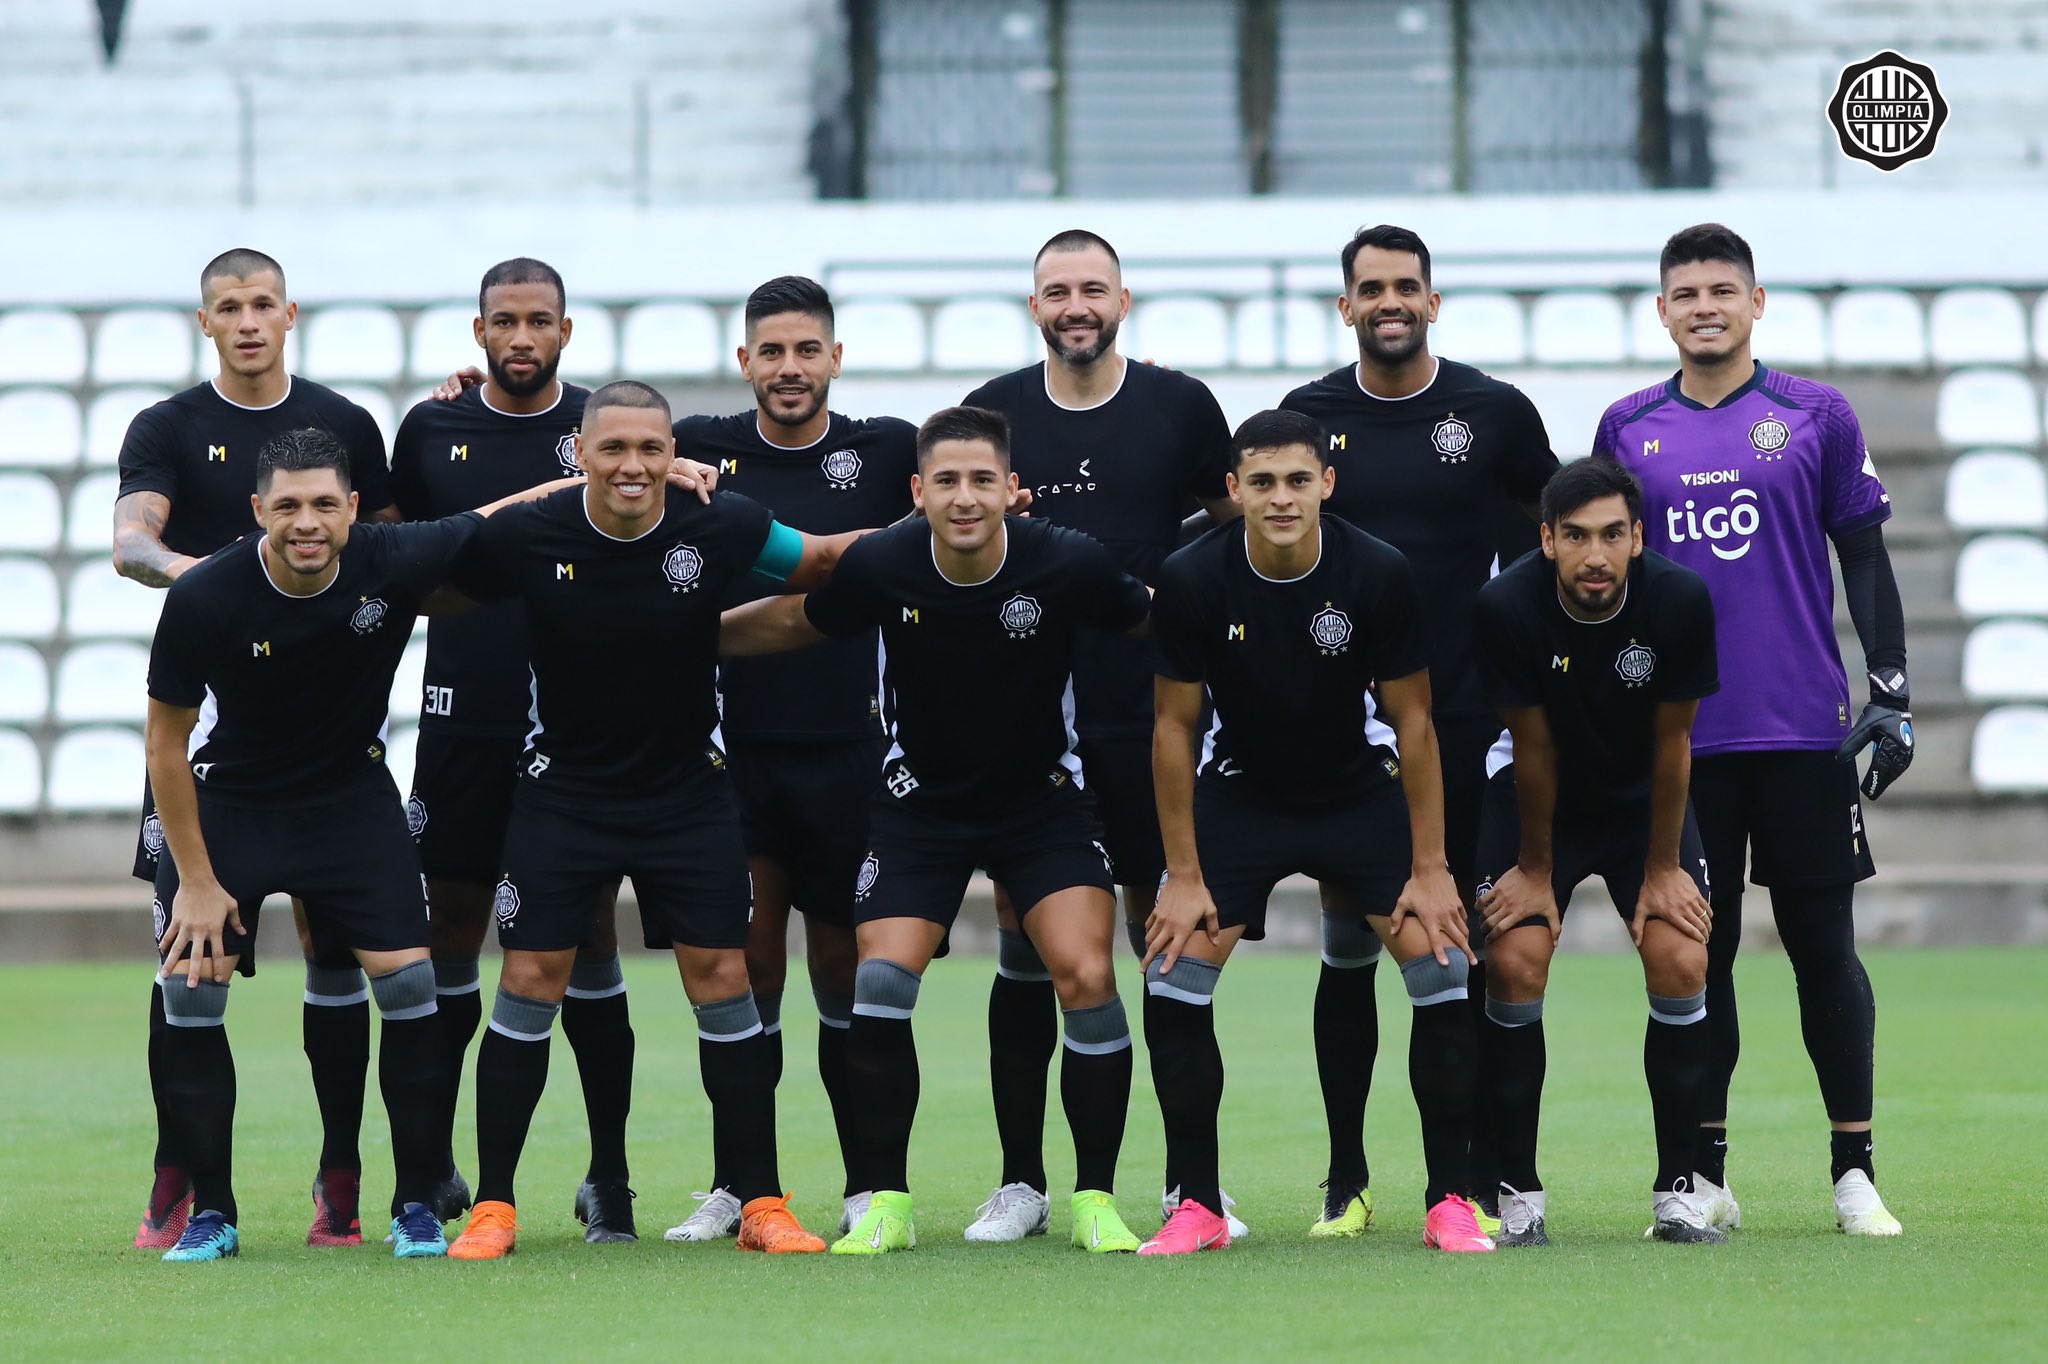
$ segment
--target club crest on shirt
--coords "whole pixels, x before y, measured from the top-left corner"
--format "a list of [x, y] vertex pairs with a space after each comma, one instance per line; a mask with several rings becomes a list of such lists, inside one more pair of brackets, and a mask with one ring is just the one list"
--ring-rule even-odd
[[520, 907], [520, 898], [516, 888], [508, 877], [497, 883], [493, 898], [493, 915], [501, 928], [509, 928], [513, 925]]
[[865, 899], [872, 889], [879, 875], [879, 864], [875, 853], [869, 852], [860, 866], [856, 882], [856, 898]]
[[1033, 597], [1021, 593], [1013, 596], [1004, 603], [1000, 612], [1000, 619], [1011, 638], [1024, 638], [1034, 633], [1042, 618], [1041, 606]]
[[365, 598], [361, 603], [351, 619], [350, 624], [358, 634], [368, 634], [376, 630], [383, 622], [388, 612], [388, 604], [379, 598]]
[[1654, 651], [1647, 646], [1633, 640], [1618, 656], [1615, 663], [1616, 671], [1630, 688], [1641, 686], [1651, 678], [1655, 663]]
[[862, 467], [860, 458], [856, 452], [850, 449], [839, 449], [826, 454], [821, 461], [821, 469], [831, 487], [842, 490], [850, 489], [855, 486]]
[[409, 833], [416, 839], [420, 836], [427, 822], [427, 813], [423, 802], [417, 794], [409, 797], [406, 806], [406, 817]]
[[1753, 448], [1761, 456], [1775, 456], [1789, 444], [1790, 431], [1787, 424], [1773, 415], [1751, 425], [1748, 437]]
[[151, 908], [156, 938], [160, 941], [168, 930], [169, 922], [169, 914], [161, 898], [153, 898]]
[[1440, 454], [1440, 462], [1451, 463], [1465, 462], [1474, 441], [1473, 431], [1468, 423], [1456, 417], [1454, 413], [1440, 420], [1431, 431], [1431, 443]]
[[151, 813], [144, 820], [141, 827], [141, 843], [144, 851], [151, 860], [157, 859], [165, 847], [165, 838], [161, 820], [157, 814]]
[[662, 570], [674, 591], [693, 590], [702, 572], [703, 562], [701, 554], [692, 546], [677, 544], [666, 553], [662, 562]]
[[1311, 618], [1311, 635], [1325, 655], [1334, 655], [1344, 651], [1352, 637], [1353, 627], [1347, 614], [1327, 602], [1325, 608]]
[[576, 457], [576, 434], [570, 433], [559, 438], [555, 450], [558, 462], [567, 476], [576, 476], [581, 473]]

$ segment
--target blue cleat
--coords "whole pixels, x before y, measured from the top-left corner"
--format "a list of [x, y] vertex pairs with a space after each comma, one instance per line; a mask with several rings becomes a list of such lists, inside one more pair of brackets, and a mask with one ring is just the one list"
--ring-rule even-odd
[[432, 1206], [415, 1202], [408, 1202], [399, 1216], [392, 1220], [391, 1239], [395, 1258], [418, 1258], [445, 1257], [448, 1249], [441, 1222]]
[[205, 1210], [192, 1215], [175, 1245], [161, 1256], [165, 1262], [191, 1262], [215, 1260], [238, 1255], [239, 1237], [235, 1227], [227, 1223], [223, 1214], [215, 1210]]

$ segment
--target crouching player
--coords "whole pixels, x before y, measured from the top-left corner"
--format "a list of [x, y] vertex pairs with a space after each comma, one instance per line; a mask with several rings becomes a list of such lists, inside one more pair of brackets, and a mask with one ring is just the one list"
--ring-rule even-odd
[[[1239, 940], [1264, 938], [1266, 902], [1278, 880], [1294, 872], [1316, 877], [1369, 925], [1396, 959], [1415, 1011], [1408, 1068], [1421, 1120], [1427, 1171], [1425, 1245], [1448, 1251], [1492, 1251], [1463, 1189], [1477, 1034], [1467, 1002], [1469, 958], [1465, 912], [1445, 862], [1442, 787], [1417, 589], [1407, 561], [1388, 544], [1320, 511], [1335, 485], [1321, 426], [1302, 414], [1270, 410], [1250, 418], [1235, 432], [1229, 492], [1244, 514], [1168, 558], [1157, 583], [1153, 622], [1158, 651], [1153, 769], [1168, 870], [1147, 925], [1147, 1037], [1172, 1169], [1181, 1173], [1182, 1202], [1140, 1254], [1178, 1254], [1227, 1246], [1231, 1237], [1219, 1203], [1217, 1114], [1225, 1078], [1211, 1009], [1222, 966]], [[1216, 716], [1195, 760], [1206, 692]]]
[[1496, 746], [1481, 825], [1479, 906], [1487, 927], [1488, 1092], [1498, 1130], [1502, 1245], [1547, 1245], [1545, 1196], [1535, 1162], [1545, 1051], [1542, 1016], [1548, 969], [1573, 888], [1590, 875], [1601, 875], [1640, 952], [1650, 1000], [1643, 1064], [1651, 1095], [1657, 1154], [1653, 1224], [1645, 1234], [1671, 1242], [1723, 1242], [1692, 1190], [1693, 1146], [1710, 1055], [1704, 992], [1710, 919], [1707, 866], [1688, 800], [1691, 729], [1700, 698], [1718, 690], [1713, 610], [1701, 577], [1644, 548], [1636, 478], [1612, 461], [1590, 459], [1565, 467], [1543, 491], [1541, 544], [1481, 589], [1473, 632], [1485, 684], [1508, 726], [1509, 740]]

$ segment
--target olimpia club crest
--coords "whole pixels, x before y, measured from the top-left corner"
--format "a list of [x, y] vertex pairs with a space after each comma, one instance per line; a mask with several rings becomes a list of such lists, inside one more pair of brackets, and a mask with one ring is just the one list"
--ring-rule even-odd
[[1654, 650], [1634, 640], [1617, 657], [1615, 667], [1629, 688], [1641, 686], [1651, 678], [1655, 664]]
[[1431, 439], [1433, 447], [1439, 452], [1440, 462], [1451, 463], [1465, 462], [1474, 441], [1473, 431], [1469, 424], [1452, 413], [1441, 420], [1432, 428]]
[[510, 928], [515, 921], [520, 905], [520, 897], [513, 883], [507, 877], [499, 882], [493, 895], [493, 913], [500, 928]]
[[856, 897], [864, 899], [870, 892], [879, 876], [879, 864], [875, 853], [869, 852], [859, 868], [856, 883]]
[[368, 634], [376, 630], [383, 622], [388, 612], [388, 604], [379, 598], [365, 598], [361, 603], [351, 619], [351, 626], [359, 634]]
[[1311, 635], [1324, 654], [1336, 654], [1345, 651], [1352, 636], [1353, 627], [1346, 613], [1327, 602], [1325, 608], [1311, 619]]
[[665, 555], [662, 562], [662, 572], [675, 591], [693, 590], [702, 573], [703, 563], [701, 554], [694, 547], [679, 544], [672, 547]]
[[1788, 424], [1774, 415], [1768, 415], [1765, 419], [1755, 422], [1750, 429], [1749, 438], [1753, 448], [1762, 457], [1777, 456], [1789, 443], [1790, 433]]
[[1934, 153], [1936, 141], [1949, 112], [1931, 67], [1912, 61], [1889, 49], [1841, 70], [1828, 111], [1843, 154], [1888, 172]]
[[558, 441], [555, 450], [558, 461], [566, 476], [578, 476], [582, 472], [576, 460], [576, 434], [564, 434]]
[[418, 794], [411, 795], [406, 804], [406, 816], [409, 833], [417, 840], [427, 823], [427, 810]]
[[165, 846], [165, 837], [162, 824], [158, 815], [153, 812], [144, 819], [141, 828], [141, 843], [146, 854], [152, 861], [159, 857]]
[[826, 454], [821, 463], [821, 469], [831, 487], [838, 490], [847, 490], [855, 487], [862, 465], [858, 453], [850, 449], [839, 449]]
[[1007, 600], [1000, 609], [1000, 620], [1011, 638], [1024, 638], [1034, 633], [1042, 618], [1041, 607], [1033, 597], [1020, 593]]

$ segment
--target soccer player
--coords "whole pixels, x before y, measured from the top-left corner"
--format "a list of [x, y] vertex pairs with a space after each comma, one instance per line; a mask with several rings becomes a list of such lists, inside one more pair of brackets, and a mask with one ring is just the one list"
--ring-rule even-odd
[[[1125, 571], [1148, 583], [1179, 542], [1183, 517], [1202, 507], [1220, 520], [1236, 514], [1224, 490], [1230, 432], [1215, 397], [1198, 378], [1127, 359], [1117, 348], [1118, 331], [1132, 304], [1116, 250], [1099, 235], [1075, 228], [1049, 238], [1035, 257], [1029, 308], [1045, 342], [1045, 361], [988, 381], [962, 400], [967, 405], [1001, 412], [1009, 420], [1012, 467], [1033, 497], [1031, 516], [1085, 532], [1112, 550]], [[1165, 865], [1154, 809], [1151, 763], [1151, 664], [1143, 640], [1083, 629], [1074, 663], [1073, 700], [1079, 747], [1124, 905], [1127, 937], [1135, 953]], [[1042, 1148], [1048, 1065], [1057, 1044], [1054, 984], [1019, 927], [1006, 888], [998, 887], [999, 957], [988, 1006], [991, 1084], [1003, 1161], [1001, 1180], [965, 1237], [974, 1241], [1011, 1241], [1046, 1231], [1050, 1212]], [[1168, 1169], [1164, 1211], [1170, 1213], [1177, 1177]]]
[[1717, 690], [1713, 606], [1700, 576], [1643, 547], [1639, 486], [1611, 460], [1582, 460], [1559, 471], [1544, 490], [1541, 550], [1522, 557], [1480, 590], [1472, 635], [1488, 694], [1506, 721], [1510, 740], [1496, 747], [1481, 826], [1479, 903], [1488, 929], [1486, 1086], [1497, 1122], [1502, 1246], [1547, 1245], [1544, 1190], [1536, 1169], [1538, 1117], [1546, 1060], [1542, 1014], [1550, 961], [1573, 890], [1586, 876], [1601, 875], [1639, 950], [1650, 1000], [1642, 1060], [1652, 1099], [1657, 1157], [1650, 1236], [1672, 1242], [1722, 1242], [1691, 1186], [1693, 1151], [1710, 1048], [1704, 990], [1709, 930], [1708, 866], [1687, 799], [1692, 724], [1701, 698]]
[[[118, 493], [113, 516], [113, 564], [122, 575], [150, 587], [165, 588], [201, 560], [249, 532], [248, 492], [256, 481], [259, 452], [268, 441], [288, 431], [317, 428], [333, 435], [348, 453], [348, 480], [366, 518], [381, 521], [398, 519], [387, 490], [384, 439], [370, 414], [334, 391], [288, 372], [283, 348], [298, 315], [279, 263], [262, 252], [240, 247], [221, 253], [201, 270], [198, 324], [218, 352], [218, 375], [142, 411], [133, 419], [120, 451]], [[323, 1138], [313, 1186], [314, 1218], [306, 1240], [315, 1247], [360, 1244], [357, 1204], [361, 1165], [358, 1143], [369, 1054], [369, 1006], [363, 974], [348, 951], [314, 954], [301, 908], [294, 906], [302, 943], [307, 945], [302, 1034], [322, 1118]], [[151, 986], [149, 1070], [158, 1128], [154, 1183], [133, 1244], [162, 1251], [176, 1244], [192, 1206], [188, 1161], [176, 1145], [163, 1072], [168, 1025], [159, 988]], [[132, 874], [153, 883], [166, 841], [147, 781]]]
[[[1414, 1009], [1409, 1065], [1428, 1163], [1425, 1245], [1456, 1252], [1493, 1250], [1462, 1190], [1472, 1097], [1474, 1030], [1467, 998], [1466, 914], [1443, 857], [1442, 783], [1431, 719], [1426, 633], [1412, 571], [1397, 550], [1321, 510], [1336, 485], [1321, 427], [1300, 413], [1268, 410], [1249, 419], [1236, 431], [1229, 491], [1244, 513], [1170, 557], [1160, 572], [1152, 622], [1159, 657], [1153, 764], [1169, 870], [1147, 924], [1147, 1037], [1172, 1163], [1184, 1182], [1178, 1208], [1140, 1254], [1171, 1255], [1229, 1246], [1217, 1179], [1217, 1112], [1225, 1079], [1211, 1008], [1221, 969], [1239, 940], [1264, 938], [1267, 898], [1283, 876], [1304, 871], [1336, 889], [1394, 954]], [[1204, 735], [1204, 700], [1215, 707]]]
[[[1437, 737], [1442, 756], [1446, 849], [1453, 878], [1470, 904], [1486, 752], [1501, 731], [1473, 669], [1469, 630], [1473, 599], [1492, 571], [1505, 508], [1520, 505], [1532, 522], [1543, 486], [1558, 465], [1535, 405], [1514, 386], [1430, 352], [1427, 333], [1442, 304], [1431, 283], [1431, 256], [1425, 243], [1410, 229], [1380, 224], [1358, 230], [1339, 252], [1345, 291], [1338, 301], [1339, 316], [1356, 333], [1358, 360], [1286, 395], [1280, 407], [1307, 414], [1326, 430], [1329, 457], [1342, 476], [1327, 510], [1399, 549], [1412, 565], [1422, 594]], [[1311, 1232], [1354, 1236], [1371, 1221], [1369, 1174], [1360, 1128], [1379, 1037], [1372, 981], [1379, 951], [1375, 938], [1358, 929], [1355, 907], [1324, 919], [1323, 967], [1314, 1004], [1317, 1056], [1334, 1153], [1323, 1216]], [[1483, 965], [1475, 961], [1469, 989], [1477, 1027], [1484, 986]], [[1472, 1191], [1490, 1202], [1494, 1182], [1477, 1167]], [[1490, 1164], [1483, 1151], [1474, 1151], [1474, 1167]], [[1469, 934], [1480, 936], [1474, 911]]]
[[743, 495], [720, 494], [704, 505], [664, 495], [675, 451], [669, 405], [647, 385], [619, 380], [587, 398], [576, 460], [590, 481], [493, 519], [458, 566], [454, 584], [478, 601], [508, 597], [521, 601], [528, 634], [532, 716], [492, 905], [504, 958], [496, 999], [477, 1059], [478, 1200], [451, 1256], [496, 1259], [516, 1248], [515, 1170], [547, 1075], [550, 1036], [601, 890], [630, 875], [647, 931], [669, 938], [697, 1024], [702, 1081], [711, 1105], [716, 1159], [744, 1204], [739, 1248], [787, 1253], [825, 1249], [789, 1212], [777, 1170], [772, 1055], [744, 968], [751, 897], [738, 815], [719, 738], [715, 680], [720, 598], [749, 572], [800, 589], [821, 581], [850, 535], [820, 539], [793, 531]]
[[1116, 1212], [1112, 1184], [1126, 1119], [1132, 1068], [1130, 1032], [1114, 986], [1112, 878], [1062, 703], [1077, 633], [1084, 625], [1111, 632], [1137, 628], [1145, 619], [1148, 591], [1102, 546], [1077, 531], [1003, 514], [1018, 481], [1009, 465], [1007, 423], [999, 413], [964, 406], [935, 412], [918, 431], [915, 494], [924, 516], [854, 544], [827, 587], [804, 598], [761, 601], [728, 612], [725, 647], [732, 654], [762, 653], [880, 629], [886, 655], [885, 708], [891, 743], [869, 814], [869, 849], [854, 886], [858, 964], [847, 1057], [859, 1168], [852, 1184], [873, 1191], [867, 1211], [832, 1248], [834, 1254], [879, 1254], [915, 1246], [906, 1154], [921, 1083], [910, 1021], [923, 974], [957, 913], [970, 876], [978, 865], [1010, 889], [1024, 931], [1054, 981], [1066, 1038], [1060, 1090], [1077, 1151], [1072, 1239], [1091, 1252], [1132, 1251], [1140, 1244]]
[[[479, 961], [529, 718], [530, 697], [524, 621], [517, 603], [503, 602], [465, 614], [436, 617], [430, 624], [417, 762], [407, 810], [433, 905], [434, 968], [448, 1056], [445, 1110], [451, 1128], [467, 1048], [481, 1021]], [[576, 475], [575, 436], [589, 391], [557, 379], [561, 349], [574, 334], [561, 276], [542, 261], [519, 257], [493, 265], [482, 278], [474, 336], [487, 358], [488, 380], [450, 401], [424, 400], [407, 413], [393, 444], [390, 490], [407, 520], [434, 519], [551, 479]], [[616, 886], [600, 890], [590, 939], [581, 944], [562, 1006], [562, 1026], [576, 1056], [590, 1131], [590, 1162], [573, 1204], [591, 1242], [636, 1240], [625, 1145], [635, 1044], [613, 922]], [[451, 1159], [436, 1206], [445, 1221], [468, 1207], [468, 1190]]]
[[[1718, 870], [1707, 987], [1713, 1058], [1694, 1172], [1716, 1226], [1738, 1226], [1740, 1213], [1726, 1177], [1726, 1095], [1740, 1047], [1732, 969], [1739, 942], [1745, 850], [1752, 880], [1769, 889], [1776, 924], [1795, 973], [1804, 1037], [1831, 1124], [1831, 1175], [1838, 1228], [1853, 1235], [1892, 1236], [1902, 1229], [1875, 1190], [1872, 1151], [1874, 1001], [1854, 943], [1853, 885], [1875, 873], [1862, 818], [1854, 760], [1866, 746], [1876, 750], [1860, 791], [1874, 800], [1908, 768], [1913, 750], [1902, 605], [1881, 529], [1891, 509], [1853, 410], [1835, 388], [1764, 367], [1752, 357], [1752, 330], [1766, 308], [1748, 243], [1723, 225], [1709, 223], [1674, 233], [1661, 252], [1659, 311], [1678, 348], [1680, 370], [1670, 380], [1613, 403], [1597, 428], [1593, 453], [1617, 459], [1642, 480], [1648, 543], [1704, 577], [1715, 597], [1724, 687], [1702, 705], [1694, 735], [1692, 796], [1709, 864]], [[1869, 699], [1852, 721], [1849, 687], [1834, 633], [1830, 543], [1842, 570], [1848, 608], [1864, 653]]]
[[[755, 893], [746, 967], [772, 1056], [771, 1071], [781, 1073], [781, 1006], [787, 970], [786, 932], [791, 909], [803, 913], [809, 979], [820, 1020], [816, 1059], [845, 1155], [851, 1118], [845, 1055], [854, 991], [853, 885], [867, 845], [864, 810], [878, 783], [884, 749], [875, 631], [784, 656], [730, 659], [721, 669], [721, 718]], [[842, 360], [830, 296], [812, 279], [784, 275], [756, 288], [745, 303], [746, 344], [738, 349], [738, 363], [757, 400], [751, 409], [726, 417], [688, 416], [675, 425], [677, 452], [719, 469], [722, 486], [768, 505], [784, 524], [819, 535], [892, 524], [911, 512], [910, 482], [916, 470], [915, 426], [896, 418], [853, 419], [829, 410], [829, 392]], [[719, 1170], [695, 1212], [667, 1233], [670, 1240], [700, 1241], [737, 1234], [742, 1207]], [[855, 1186], [849, 1157], [842, 1232], [865, 1211], [864, 1189]]]
[[407, 625], [482, 520], [471, 514], [411, 527], [356, 523], [349, 454], [330, 434], [310, 428], [275, 437], [259, 449], [252, 501], [262, 529], [181, 575], [168, 594], [151, 651], [146, 750], [169, 856], [159, 860], [152, 909], [165, 967], [159, 978], [168, 1021], [161, 1060], [167, 1115], [189, 1168], [196, 1210], [164, 1259], [199, 1262], [238, 1253], [238, 1214], [231, 1177], [235, 1073], [224, 1024], [228, 981], [252, 957], [262, 899], [280, 890], [302, 899], [316, 950], [349, 950], [360, 962], [384, 1021], [378, 1074], [389, 1114], [396, 1178], [390, 1207], [396, 1256], [440, 1256], [447, 1248], [431, 1202], [449, 1141], [438, 1096], [445, 1062], [431, 965], [424, 883], [381, 741], [391, 681], [408, 639]]

